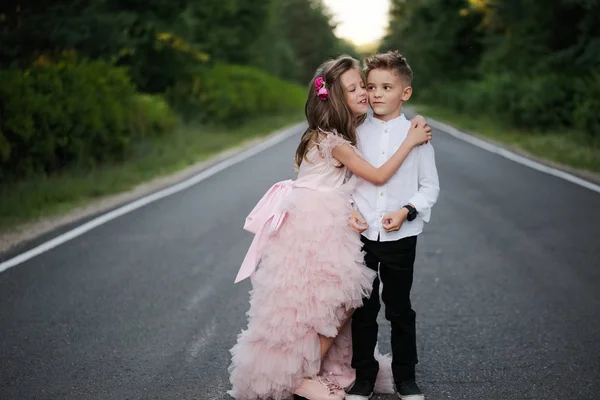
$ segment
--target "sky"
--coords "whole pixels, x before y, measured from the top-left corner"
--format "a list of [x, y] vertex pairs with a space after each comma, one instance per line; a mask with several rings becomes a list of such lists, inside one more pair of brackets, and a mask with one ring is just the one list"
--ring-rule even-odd
[[384, 36], [388, 23], [389, 0], [323, 0], [324, 4], [328, 7], [334, 16], [334, 20], [339, 24], [336, 30], [336, 36], [349, 40], [358, 45], [370, 43], [377, 41]]

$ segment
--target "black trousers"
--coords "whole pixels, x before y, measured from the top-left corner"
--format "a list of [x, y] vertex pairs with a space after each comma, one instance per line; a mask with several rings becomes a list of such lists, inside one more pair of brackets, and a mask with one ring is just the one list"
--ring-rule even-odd
[[[372, 241], [362, 237], [363, 249], [366, 253], [365, 262], [367, 267], [379, 272], [383, 286], [382, 299], [385, 305], [385, 317], [391, 324], [392, 368], [395, 383], [415, 378], [415, 366], [418, 362], [416, 344], [415, 313], [411, 306], [410, 295], [413, 279], [414, 263], [416, 251], [417, 237], [413, 236], [394, 241], [383, 242], [377, 241]], [[352, 367], [357, 371], [357, 380], [366, 380], [374, 384], [378, 371], [379, 366], [374, 357], [374, 351], [377, 341], [378, 328], [377, 317], [381, 307], [379, 294], [380, 280], [378, 276], [374, 282], [372, 294], [369, 298], [365, 298], [363, 306], [355, 311], [352, 320], [352, 330], [353, 350]]]

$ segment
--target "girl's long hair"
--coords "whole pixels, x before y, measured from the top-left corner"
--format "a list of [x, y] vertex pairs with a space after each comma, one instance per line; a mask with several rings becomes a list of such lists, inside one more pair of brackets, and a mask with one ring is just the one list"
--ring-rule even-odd
[[[359, 62], [350, 56], [342, 56], [336, 59], [327, 61], [319, 67], [309, 85], [308, 98], [305, 105], [305, 111], [308, 127], [302, 137], [296, 152], [295, 163], [298, 168], [304, 159], [305, 160], [312, 143], [319, 142], [319, 131], [335, 132], [356, 146], [356, 128], [360, 122], [364, 121], [365, 115], [356, 117], [347, 104], [345, 89], [341, 82], [341, 76], [349, 70], [354, 69], [360, 73], [364, 81], [364, 76], [360, 68]], [[317, 89], [314, 84], [318, 77], [323, 78], [329, 94], [328, 100], [321, 100], [317, 95]]]

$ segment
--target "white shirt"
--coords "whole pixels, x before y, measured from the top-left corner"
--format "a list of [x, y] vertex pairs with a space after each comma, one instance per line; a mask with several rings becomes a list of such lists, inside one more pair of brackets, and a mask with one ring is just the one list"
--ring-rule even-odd
[[[432, 144], [428, 143], [413, 148], [399, 169], [385, 185], [377, 186], [362, 179], [353, 195], [353, 200], [358, 210], [368, 223], [369, 227], [363, 234], [368, 240], [392, 241], [420, 234], [423, 229], [424, 222], [430, 222], [431, 207], [435, 204], [439, 194], [439, 180], [435, 162], [434, 150]], [[403, 115], [387, 122], [375, 118], [371, 115], [358, 128], [357, 132], [358, 148], [365, 159], [375, 167], [379, 167], [385, 163], [399, 147], [407, 135], [410, 128], [410, 121]], [[405, 221], [398, 231], [386, 232], [382, 227], [382, 217], [388, 213], [400, 210], [405, 205], [410, 203], [414, 205], [418, 212], [416, 219], [412, 221]]]

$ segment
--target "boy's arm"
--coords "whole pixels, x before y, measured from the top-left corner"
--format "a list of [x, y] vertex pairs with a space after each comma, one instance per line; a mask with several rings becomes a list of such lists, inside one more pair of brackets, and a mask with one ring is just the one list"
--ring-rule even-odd
[[425, 222], [429, 222], [432, 207], [437, 201], [439, 194], [439, 179], [435, 162], [434, 148], [430, 143], [426, 143], [418, 148], [418, 168], [419, 190], [410, 198], [409, 203], [415, 207], [418, 213]]
[[[419, 153], [417, 158], [418, 178], [419, 189], [409, 200], [408, 204], [414, 207], [425, 222], [429, 222], [430, 218], [431, 208], [437, 200], [439, 193], [439, 180], [435, 163], [435, 159], [433, 147], [430, 143], [426, 143], [418, 148]], [[387, 232], [398, 231], [407, 219], [409, 211], [404, 207], [399, 210], [387, 214], [383, 217], [382, 226]]]

